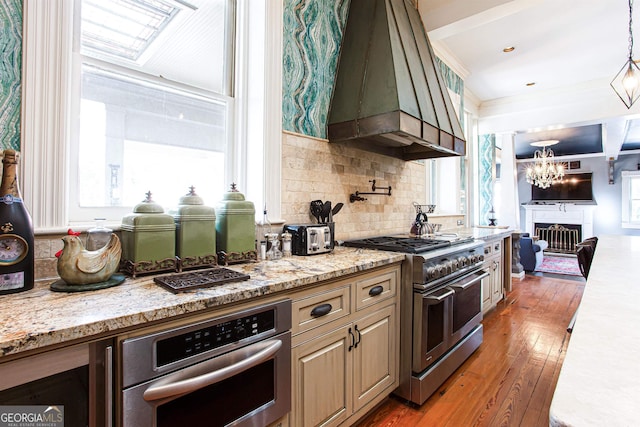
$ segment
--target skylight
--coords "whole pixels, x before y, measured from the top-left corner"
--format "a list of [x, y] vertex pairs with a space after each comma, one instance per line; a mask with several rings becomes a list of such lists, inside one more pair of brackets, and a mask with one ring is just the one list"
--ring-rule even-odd
[[136, 61], [160, 33], [178, 13], [181, 9], [175, 1], [164, 0], [82, 0], [82, 44], [83, 52], [92, 56], [108, 55], [129, 60]]

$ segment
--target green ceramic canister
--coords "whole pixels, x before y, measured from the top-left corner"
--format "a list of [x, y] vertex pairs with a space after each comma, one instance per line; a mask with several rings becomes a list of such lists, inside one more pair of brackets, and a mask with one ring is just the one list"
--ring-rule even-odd
[[121, 231], [122, 239], [122, 260], [134, 263], [145, 261], [154, 262], [163, 261], [171, 258], [175, 259], [175, 231], [176, 227], [172, 216], [164, 213], [163, 208], [152, 200], [150, 191], [144, 201], [136, 205], [133, 212], [122, 219]]
[[176, 211], [172, 213], [176, 227], [176, 255], [182, 259], [195, 258], [194, 262], [198, 263], [197, 259], [204, 257], [215, 256], [216, 252], [216, 215], [213, 207], [205, 206], [202, 198], [195, 193], [194, 187], [191, 187], [189, 193], [180, 198], [178, 207]]
[[227, 253], [244, 253], [250, 251], [255, 251], [255, 208], [253, 203], [245, 200], [244, 195], [237, 190], [235, 184], [232, 184], [231, 191], [227, 192], [216, 207], [216, 229], [217, 247], [218, 251], [223, 251]]

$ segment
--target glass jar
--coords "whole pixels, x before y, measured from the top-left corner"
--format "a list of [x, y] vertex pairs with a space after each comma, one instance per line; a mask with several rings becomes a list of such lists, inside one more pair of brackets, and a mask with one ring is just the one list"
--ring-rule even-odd
[[282, 258], [283, 254], [279, 247], [280, 247], [279, 235], [276, 233], [269, 233], [266, 236], [268, 242], [266, 256], [267, 260], [276, 260]]
[[87, 233], [87, 238], [86, 249], [90, 251], [94, 251], [99, 249], [105, 246], [109, 241], [111, 237], [112, 230], [104, 226], [105, 218], [95, 218], [96, 223], [95, 227], [88, 230]]

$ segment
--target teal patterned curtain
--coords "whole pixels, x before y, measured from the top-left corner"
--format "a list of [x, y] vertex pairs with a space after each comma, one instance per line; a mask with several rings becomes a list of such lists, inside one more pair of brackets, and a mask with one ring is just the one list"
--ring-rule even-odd
[[483, 225], [489, 224], [487, 218], [493, 202], [493, 174], [495, 154], [495, 143], [496, 139], [494, 134], [486, 134], [480, 136], [478, 155], [478, 189], [479, 203], [478, 224]]
[[21, 74], [22, 52], [22, 0], [0, 0], [0, 150], [10, 148], [20, 151], [20, 120], [21, 98]]

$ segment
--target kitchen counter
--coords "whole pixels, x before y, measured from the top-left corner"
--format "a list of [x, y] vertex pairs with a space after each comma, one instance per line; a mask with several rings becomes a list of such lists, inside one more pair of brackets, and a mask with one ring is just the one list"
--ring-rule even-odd
[[600, 236], [571, 337], [550, 408], [550, 426], [632, 426], [638, 424], [637, 404], [640, 399], [640, 370], [637, 365], [640, 354], [640, 287], [637, 279], [640, 274], [640, 236]]
[[403, 254], [388, 252], [339, 247], [330, 254], [305, 257], [294, 256], [279, 260], [233, 265], [228, 268], [250, 275], [249, 280], [175, 294], [156, 284], [152, 275], [134, 279], [128, 278], [119, 286], [101, 290], [73, 293], [52, 292], [46, 283], [36, 284], [34, 289], [20, 293], [0, 296], [0, 363], [5, 356], [99, 335], [104, 335], [117, 330], [136, 326], [223, 305], [247, 300], [305, 286], [378, 267], [400, 262], [405, 258]]
[[[464, 233], [468, 233], [472, 235], [477, 239], [488, 240], [499, 239], [507, 237], [511, 235], [516, 230], [512, 228], [483, 227], [473, 227], [469, 228], [463, 229]], [[462, 234], [463, 232], [458, 232]]]
[[471, 236], [476, 239], [488, 240], [500, 239], [511, 236], [511, 234], [516, 231], [518, 231], [512, 228], [494, 227], [485, 227], [460, 227], [442, 230], [441, 235], [454, 234], [461, 236]]

